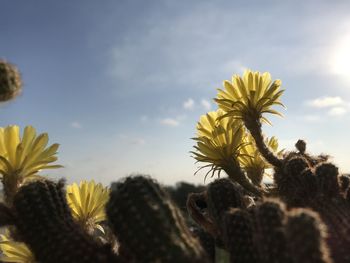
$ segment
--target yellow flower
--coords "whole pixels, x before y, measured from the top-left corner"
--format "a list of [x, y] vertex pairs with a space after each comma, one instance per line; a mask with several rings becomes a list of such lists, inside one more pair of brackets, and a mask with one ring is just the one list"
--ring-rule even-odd
[[197, 142], [194, 148], [198, 151], [190, 153], [194, 154], [194, 158], [199, 162], [210, 163], [202, 167], [199, 170], [206, 167], [212, 167], [206, 175], [207, 176], [212, 170], [212, 177], [217, 170], [219, 172], [226, 167], [236, 162], [241, 153], [241, 149], [245, 147], [248, 144], [242, 140], [245, 134], [244, 129], [242, 126], [242, 122], [238, 120], [227, 118], [219, 118], [225, 114], [222, 110], [218, 109], [217, 111], [213, 111], [201, 116], [200, 120], [197, 125], [197, 137], [193, 138]]
[[[239, 161], [242, 167], [246, 172], [249, 179], [256, 185], [260, 185], [265, 174], [265, 170], [274, 167], [266, 161], [262, 156], [258, 149], [257, 149], [255, 145], [254, 140], [250, 134], [248, 134], [245, 139], [249, 144], [245, 147], [241, 149], [243, 154], [239, 157]], [[277, 156], [282, 156], [283, 150], [278, 151], [278, 140], [274, 137], [269, 138], [271, 139], [266, 138], [265, 143], [269, 149], [273, 152], [277, 154]]]
[[0, 177], [3, 183], [5, 194], [7, 198], [15, 193], [18, 187], [27, 180], [28, 180], [38, 177], [38, 173], [40, 170], [58, 168], [63, 167], [60, 165], [50, 165], [50, 163], [55, 162], [57, 159], [56, 155], [59, 144], [54, 144], [46, 148], [48, 141], [48, 135], [45, 133], [36, 136], [35, 128], [31, 126], [25, 127], [22, 138], [20, 136], [19, 126], [8, 126], [4, 128], [0, 128]]
[[106, 219], [105, 210], [105, 206], [108, 200], [109, 196], [109, 190], [107, 187], [103, 187], [102, 184], [96, 184], [93, 180], [89, 182], [85, 181], [80, 182], [80, 185], [74, 184], [67, 186], [67, 197], [68, 203], [72, 211], [73, 216], [82, 226], [91, 231], [95, 228], [100, 229], [103, 233], [103, 229], [98, 223]]
[[243, 119], [245, 122], [255, 120], [260, 120], [269, 124], [272, 124], [261, 114], [268, 113], [282, 115], [277, 111], [270, 108], [274, 105], [279, 105], [284, 106], [279, 100], [284, 90], [280, 90], [281, 82], [279, 79], [272, 82], [270, 74], [266, 72], [262, 74], [259, 72], [253, 72], [250, 70], [246, 70], [242, 79], [239, 75], [234, 75], [231, 82], [226, 80], [224, 83], [224, 89], [218, 89], [217, 97], [215, 100], [218, 104], [218, 106], [226, 112], [225, 116], [231, 116], [238, 119]]
[[11, 240], [5, 235], [0, 235], [0, 250], [2, 254], [0, 258], [2, 262], [6, 262], [27, 263], [35, 263], [34, 255], [32, 253], [26, 245], [26, 244], [20, 242], [16, 242], [12, 240]]

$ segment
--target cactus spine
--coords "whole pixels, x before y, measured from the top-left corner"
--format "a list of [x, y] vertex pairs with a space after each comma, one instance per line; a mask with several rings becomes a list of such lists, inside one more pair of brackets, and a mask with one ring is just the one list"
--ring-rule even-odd
[[116, 183], [112, 185], [110, 199], [106, 208], [108, 219], [120, 244], [133, 256], [133, 262], [194, 262], [206, 262], [206, 257], [204, 252], [197, 239], [194, 238], [187, 227], [179, 209], [175, 206], [166, 193], [158, 183], [149, 178], [140, 176], [126, 178], [123, 182]]
[[0, 59], [0, 102], [4, 102], [12, 99], [19, 95], [22, 89], [22, 83], [20, 74], [18, 70], [15, 66], [4, 60]]

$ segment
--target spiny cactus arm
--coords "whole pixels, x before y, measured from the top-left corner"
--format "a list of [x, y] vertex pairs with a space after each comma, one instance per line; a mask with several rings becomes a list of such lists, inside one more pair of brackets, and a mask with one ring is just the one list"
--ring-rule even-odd
[[222, 222], [224, 214], [231, 208], [241, 208], [245, 207], [242, 188], [237, 183], [233, 183], [229, 178], [222, 178], [216, 180], [208, 185], [207, 190], [201, 193], [194, 194], [190, 194], [187, 201], [187, 206], [189, 213], [193, 220], [203, 228], [215, 238], [221, 238], [223, 230], [222, 227], [223, 226]]
[[284, 201], [289, 205], [293, 206], [297, 206], [304, 205], [309, 199], [314, 197], [318, 188], [317, 183], [317, 179], [310, 167], [308, 160], [302, 155], [294, 153], [290, 153], [284, 160], [282, 169], [276, 169], [274, 175], [274, 180], [277, 185], [279, 196]]
[[160, 185], [148, 177], [141, 176], [127, 177], [124, 181], [113, 184], [106, 210], [107, 217], [118, 240], [122, 246], [129, 251], [131, 251], [135, 262], [182, 262], [186, 263], [195, 262], [207, 262], [207, 256], [197, 240], [192, 236], [183, 219], [180, 212]]
[[2, 59], [0, 59], [0, 102], [8, 101], [15, 98], [17, 96], [21, 93], [22, 87], [22, 82], [20, 74], [17, 68], [13, 65], [6, 61]]
[[306, 142], [303, 140], [299, 139], [295, 144], [296, 149], [297, 149], [300, 154], [305, 154], [306, 148]]
[[214, 237], [218, 237], [218, 231], [212, 220], [205, 216], [203, 212], [200, 210], [202, 210], [199, 204], [203, 204], [207, 209], [207, 195], [206, 191], [201, 193], [192, 193], [188, 195], [187, 203], [186, 204], [188, 213], [193, 220], [210, 234]]
[[263, 133], [262, 135], [261, 122], [257, 119], [246, 119], [248, 120], [244, 120], [245, 127], [248, 129], [254, 139], [256, 146], [260, 152], [261, 154], [266, 160], [268, 162], [272, 165], [277, 168], [282, 166], [282, 160], [275, 155], [269, 148], [265, 143]]
[[319, 218], [317, 214], [309, 210], [302, 209], [298, 209], [290, 213], [286, 227], [286, 231], [287, 237], [289, 254], [293, 256], [293, 262], [296, 263], [302, 262], [315, 263], [331, 263], [332, 261], [329, 257], [329, 252], [327, 246], [325, 245], [326, 231], [325, 227]]
[[38, 261], [42, 263], [59, 263], [78, 262], [87, 263], [94, 262], [98, 263], [121, 262], [108, 245], [102, 246], [90, 236], [85, 233], [73, 219], [67, 203], [63, 189], [64, 182], [57, 183], [46, 180], [29, 183], [21, 187], [19, 191], [14, 197], [13, 208], [16, 215], [16, 226], [23, 242], [25, 242], [33, 253]]
[[266, 199], [263, 203], [253, 209], [255, 230], [254, 235], [255, 236], [254, 240], [257, 245], [258, 251], [262, 262], [290, 262], [287, 252], [287, 248], [286, 239], [284, 231], [284, 225], [286, 216], [285, 213], [286, 213], [284, 204], [277, 200], [271, 199]]
[[347, 200], [341, 199], [336, 198], [325, 202], [325, 198], [321, 198], [319, 201], [314, 203], [313, 210], [317, 212], [324, 223], [327, 227], [327, 246], [329, 249], [332, 258], [334, 262], [350, 262], [350, 255], [349, 253], [350, 241], [348, 237], [348, 233], [350, 232], [350, 226], [347, 219], [350, 218], [350, 205]]
[[238, 185], [234, 183], [230, 180], [226, 178], [221, 178], [223, 179], [218, 179], [208, 185], [207, 192], [207, 197], [208, 211], [210, 216], [214, 221], [219, 230], [222, 226], [224, 214], [231, 208], [243, 208], [244, 206], [242, 189]]
[[247, 211], [236, 208], [232, 208], [225, 214], [224, 221], [224, 227], [225, 229], [223, 238], [226, 246], [230, 254], [230, 263], [236, 263], [260, 262], [258, 256], [256, 247], [253, 241], [253, 224], [252, 219], [250, 215]]
[[319, 187], [322, 194], [330, 198], [339, 196], [340, 192], [340, 190], [338, 180], [338, 169], [334, 164], [330, 163], [319, 163], [315, 168], [315, 173], [319, 183]]

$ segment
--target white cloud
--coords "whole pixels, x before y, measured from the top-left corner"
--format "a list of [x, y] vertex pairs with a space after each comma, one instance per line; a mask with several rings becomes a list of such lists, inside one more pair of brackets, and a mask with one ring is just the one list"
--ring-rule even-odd
[[328, 112], [328, 115], [331, 116], [341, 116], [345, 114], [346, 112], [347, 114], [347, 109], [343, 107], [335, 107], [331, 108]]
[[307, 105], [317, 108], [323, 108], [336, 106], [343, 105], [344, 103], [343, 99], [337, 96], [338, 97], [325, 97], [317, 98], [313, 100], [307, 101]]
[[77, 129], [81, 129], [82, 127], [81, 123], [76, 121], [72, 122], [71, 122], [70, 126], [73, 128]]
[[[345, 102], [341, 97], [337, 96], [332, 97], [330, 96], [326, 96], [324, 97], [320, 97], [313, 100], [307, 101], [306, 104], [314, 108], [323, 109], [327, 109], [327, 110], [326, 114], [331, 117], [342, 116], [348, 112], [349, 104], [350, 103]], [[317, 115], [306, 115], [303, 119], [307, 121], [313, 122], [322, 121], [322, 120], [321, 116]]]
[[202, 107], [206, 110], [210, 110], [211, 108], [211, 104], [208, 100], [204, 99], [202, 99], [201, 102]]
[[180, 122], [176, 119], [172, 118], [163, 118], [165, 119], [161, 119], [160, 123], [163, 125], [173, 127], [179, 126]]
[[183, 104], [183, 108], [187, 110], [192, 110], [194, 107], [195, 103], [193, 99], [190, 98], [186, 100]]

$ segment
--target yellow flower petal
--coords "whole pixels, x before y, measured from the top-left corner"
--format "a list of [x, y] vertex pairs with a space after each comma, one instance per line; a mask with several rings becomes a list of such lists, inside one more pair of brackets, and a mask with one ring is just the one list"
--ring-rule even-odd
[[218, 93], [215, 100], [218, 104], [219, 108], [230, 114], [229, 116], [239, 119], [254, 119], [262, 120], [264, 113], [270, 113], [280, 115], [280, 113], [270, 108], [273, 106], [278, 105], [284, 106], [279, 100], [284, 90], [280, 90], [281, 84], [280, 80], [271, 81], [271, 77], [269, 73], [252, 72], [251, 70], [246, 70], [243, 75], [243, 78], [237, 75], [233, 75], [232, 82], [224, 81], [224, 90], [218, 89]]
[[192, 152], [193, 156], [197, 161], [212, 164], [211, 170], [220, 171], [229, 162], [236, 161], [241, 152], [241, 148], [245, 147], [244, 143], [242, 144], [245, 133], [241, 121], [228, 118], [224, 118], [225, 112], [220, 109], [219, 110], [210, 112], [205, 115], [201, 116], [200, 120], [197, 125], [197, 135], [194, 139], [196, 142], [195, 148], [197, 152]]
[[18, 126], [8, 126], [4, 128], [0, 128], [0, 172], [3, 178], [6, 177], [3, 181], [5, 189], [7, 185], [16, 185], [18, 186], [25, 181], [27, 177], [31, 179], [36, 178], [37, 173], [41, 170], [46, 169], [52, 169], [62, 167], [59, 165], [48, 165], [57, 160], [56, 154], [58, 149], [59, 144], [54, 144], [46, 148], [48, 141], [48, 136], [45, 132], [36, 137], [36, 131], [31, 125], [24, 128], [22, 139], [20, 137], [20, 131]]
[[108, 200], [109, 196], [109, 192], [108, 188], [102, 186], [102, 184], [96, 184], [93, 180], [89, 182], [85, 181], [80, 182], [79, 186], [75, 183], [71, 185], [67, 186], [67, 199], [73, 215], [76, 220], [84, 224], [89, 225], [93, 224], [95, 226], [106, 218], [104, 208]]
[[21, 262], [30, 263], [34, 263], [35, 261], [34, 256], [27, 246], [23, 243], [14, 241], [9, 239], [6, 235], [0, 235], [0, 252], [1, 250], [2, 254], [0, 257], [1, 261], [6, 262], [14, 262], [18, 263]]
[[8, 158], [10, 163], [15, 163], [16, 149], [18, 144], [20, 140], [19, 133], [19, 127], [17, 126], [10, 126], [5, 129], [4, 136], [4, 140], [5, 146], [7, 150]]

